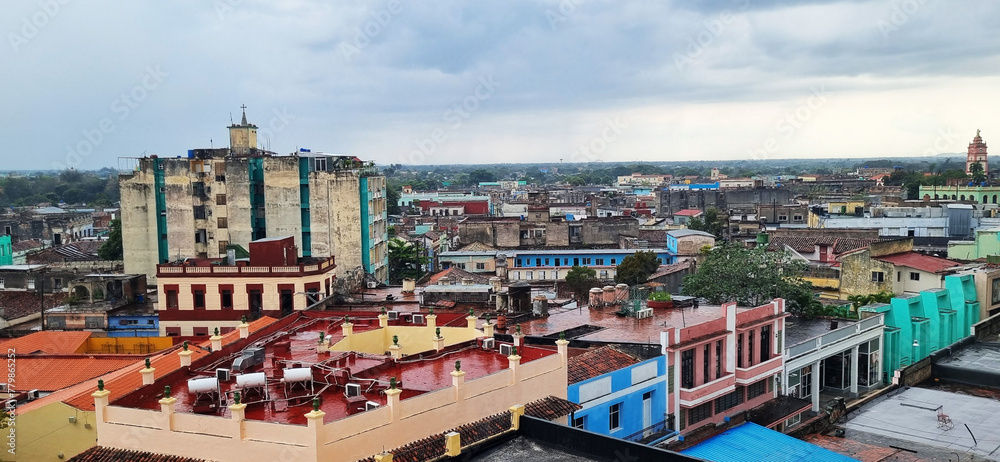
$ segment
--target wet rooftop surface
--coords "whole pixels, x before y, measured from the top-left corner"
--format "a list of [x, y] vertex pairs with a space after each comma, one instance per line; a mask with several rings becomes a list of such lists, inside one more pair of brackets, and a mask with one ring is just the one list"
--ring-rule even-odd
[[976, 343], [969, 346], [949, 356], [940, 359], [936, 361], [937, 364], [963, 368], [977, 371], [981, 373], [989, 373], [1000, 375], [1000, 345]]
[[595, 458], [573, 454], [540, 443], [523, 436], [519, 436], [483, 453], [473, 456], [471, 460], [481, 462], [494, 462], [527, 461], [532, 460], [562, 462], [578, 462], [599, 461], [604, 459]]
[[543, 336], [553, 334], [584, 325], [594, 326], [600, 329], [576, 337], [566, 336], [570, 338], [585, 340], [611, 342], [650, 343], [659, 344], [660, 332], [667, 328], [691, 326], [722, 317], [722, 308], [718, 306], [702, 306], [698, 308], [686, 308], [654, 309], [652, 318], [639, 319], [617, 315], [618, 306], [599, 308], [560, 308], [550, 309], [548, 317], [534, 320], [521, 324], [522, 333], [529, 336]]
[[802, 317], [795, 316], [786, 318], [785, 323], [785, 344], [790, 347], [804, 342], [808, 340], [825, 334], [831, 331], [832, 323], [836, 323], [836, 328], [840, 328], [857, 323], [857, 320], [818, 318], [809, 319]]
[[[876, 439], [889, 438], [920, 445], [926, 445], [947, 451], [975, 454], [978, 460], [997, 460], [1000, 456], [1000, 437], [995, 430], [1000, 427], [1000, 401], [934, 389], [920, 388], [910, 388], [865, 406], [846, 423], [848, 438], [852, 438], [852, 431], [871, 435]], [[939, 426], [938, 409], [950, 418], [953, 426], [950, 428]], [[966, 455], [961, 460], [968, 460]]]
[[[367, 401], [386, 405], [385, 389], [389, 386], [390, 377], [396, 377], [404, 399], [452, 386], [452, 375], [456, 360], [460, 360], [468, 381], [498, 372], [509, 366], [508, 358], [495, 350], [483, 350], [473, 342], [451, 346], [438, 353], [432, 351], [405, 357], [395, 363], [389, 356], [350, 352], [317, 353], [316, 348], [320, 332], [325, 332], [332, 345], [342, 339], [343, 314], [329, 313], [329, 317], [305, 317], [292, 323], [287, 329], [255, 343], [265, 345], [265, 362], [248, 373], [265, 372], [267, 400], [260, 390], [244, 390], [243, 403], [248, 405], [245, 411], [247, 419], [296, 424], [306, 424], [304, 414], [310, 411], [313, 392], [322, 396], [321, 410], [326, 412], [325, 423], [338, 420], [363, 409]], [[193, 371], [170, 384], [173, 397], [178, 399], [174, 408], [179, 412], [196, 412], [229, 417], [228, 402], [220, 407], [211, 396], [199, 397], [189, 393], [188, 379], [214, 377], [216, 368], [230, 368], [233, 360], [229, 356]], [[311, 367], [313, 383], [310, 387], [308, 381], [291, 385], [281, 383], [284, 368]], [[377, 329], [377, 312], [366, 313], [352, 312], [350, 316], [356, 333]], [[522, 364], [557, 352], [549, 349], [527, 347], [518, 349]], [[238, 389], [235, 372], [229, 381], [219, 382], [223, 397]], [[345, 383], [361, 384], [361, 396], [348, 398], [345, 394]], [[158, 410], [160, 395], [140, 403], [139, 408]], [[445, 321], [447, 317], [440, 315], [439, 321]], [[455, 316], [465, 324], [464, 317]]]

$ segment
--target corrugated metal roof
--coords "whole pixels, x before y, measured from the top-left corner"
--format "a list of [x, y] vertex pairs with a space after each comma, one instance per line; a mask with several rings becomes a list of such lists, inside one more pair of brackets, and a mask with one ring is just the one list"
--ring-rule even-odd
[[681, 452], [688, 455], [718, 462], [768, 461], [783, 462], [848, 462], [857, 460], [758, 425], [749, 422], [728, 430], [699, 444]]

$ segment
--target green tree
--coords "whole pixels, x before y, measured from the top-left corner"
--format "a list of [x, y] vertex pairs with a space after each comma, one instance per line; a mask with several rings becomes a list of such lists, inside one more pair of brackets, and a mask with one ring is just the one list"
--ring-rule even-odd
[[110, 224], [110, 232], [107, 240], [99, 247], [98, 252], [99, 257], [103, 260], [113, 260], [111, 261], [123, 260], [123, 249], [121, 223], [121, 219], [113, 219]]
[[855, 310], [861, 307], [875, 303], [890, 303], [895, 294], [883, 291], [881, 292], [864, 295], [851, 295], [846, 299], [851, 302]]
[[970, 165], [969, 169], [971, 178], [973, 182], [978, 184], [986, 181], [986, 177], [983, 165], [979, 162], [975, 162]]
[[721, 218], [719, 217], [718, 210], [714, 208], [709, 208], [703, 215], [702, 217], [693, 217], [688, 223], [688, 228], [691, 229], [707, 232], [714, 235], [720, 240], [723, 236], [723, 232], [725, 229], [725, 224]]
[[399, 214], [399, 207], [398, 203], [402, 194], [398, 188], [391, 187], [387, 185], [386, 191], [386, 195], [387, 213], [391, 215]]
[[495, 173], [491, 171], [483, 169], [476, 169], [469, 172], [468, 176], [469, 180], [472, 185], [477, 185], [481, 182], [492, 182], [497, 181], [497, 177]]
[[568, 286], [572, 289], [578, 300], [583, 300], [589, 289], [597, 285], [596, 275], [596, 271], [590, 268], [579, 266], [573, 266], [567, 273], [565, 278]]
[[786, 252], [768, 252], [763, 246], [752, 249], [731, 244], [717, 247], [709, 251], [704, 262], [698, 268], [697, 272], [685, 277], [683, 291], [687, 295], [703, 298], [714, 304], [734, 301], [743, 306], [758, 306], [780, 297], [787, 300], [786, 310], [794, 314], [810, 316], [821, 310], [819, 302], [814, 298], [811, 284], [801, 278], [808, 266], [805, 261], [792, 259]]
[[623, 258], [621, 263], [617, 266], [616, 270], [615, 281], [619, 283], [634, 284], [640, 284], [645, 283], [649, 276], [659, 268], [659, 261], [657, 255], [651, 251], [642, 251]]
[[397, 283], [401, 282], [405, 278], [412, 278], [417, 279], [423, 275], [423, 267], [427, 264], [429, 260], [423, 250], [413, 243], [397, 238], [388, 241], [388, 258], [389, 276], [390, 282]]

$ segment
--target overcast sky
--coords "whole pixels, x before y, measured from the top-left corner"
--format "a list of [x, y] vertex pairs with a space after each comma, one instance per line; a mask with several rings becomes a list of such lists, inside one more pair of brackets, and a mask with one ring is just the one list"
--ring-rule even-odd
[[243, 103], [249, 120], [260, 127], [262, 145], [283, 154], [304, 146], [318, 152], [347, 153], [384, 163], [463, 163], [843, 157], [916, 155], [963, 151], [979, 128], [988, 143], [1000, 143], [1000, 34], [1000, 1], [818, 1], [708, 0], [696, 1], [442, 1], [412, 2], [205, 0], [154, 2], [56, 0], [0, 2], [0, 28], [6, 41], [0, 48], [2, 169], [116, 168], [120, 157], [185, 155], [187, 149], [227, 145], [230, 116], [238, 122]]

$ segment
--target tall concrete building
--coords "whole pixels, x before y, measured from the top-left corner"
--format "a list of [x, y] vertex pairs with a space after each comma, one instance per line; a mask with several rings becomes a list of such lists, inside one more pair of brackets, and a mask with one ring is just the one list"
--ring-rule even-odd
[[225, 257], [230, 246], [248, 247], [250, 241], [269, 237], [293, 236], [300, 257], [337, 257], [337, 277], [371, 284], [386, 283], [388, 278], [387, 213], [385, 198], [385, 179], [374, 165], [354, 157], [303, 151], [284, 156], [256, 148], [257, 126], [248, 123], [244, 112], [241, 123], [229, 126], [231, 147], [189, 150], [186, 157], [147, 157], [122, 160], [123, 171], [119, 174], [126, 272], [156, 277], [156, 264], [190, 257], [207, 258]]

